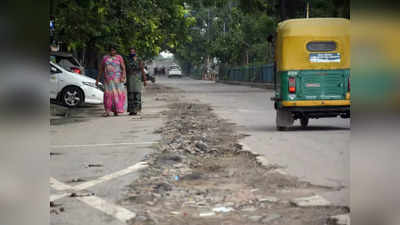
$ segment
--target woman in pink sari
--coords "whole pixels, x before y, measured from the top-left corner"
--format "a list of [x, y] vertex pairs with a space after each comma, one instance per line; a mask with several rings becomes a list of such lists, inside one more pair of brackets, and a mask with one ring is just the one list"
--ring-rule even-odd
[[124, 113], [126, 106], [126, 93], [124, 83], [126, 80], [126, 70], [124, 61], [122, 57], [118, 55], [115, 47], [110, 47], [110, 55], [104, 56], [101, 65], [97, 79], [97, 83], [102, 76], [104, 79], [104, 102], [105, 112], [104, 116], [108, 117], [112, 111], [116, 117], [119, 113]]

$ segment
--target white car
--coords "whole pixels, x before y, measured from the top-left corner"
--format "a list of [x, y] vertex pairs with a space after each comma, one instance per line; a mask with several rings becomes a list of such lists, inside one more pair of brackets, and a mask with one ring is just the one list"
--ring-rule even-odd
[[102, 85], [96, 86], [96, 80], [87, 76], [70, 72], [64, 69], [60, 66], [50, 61], [50, 98], [68, 107], [75, 107], [84, 104], [103, 104], [103, 96]]
[[170, 67], [168, 71], [168, 77], [182, 77], [182, 72], [179, 67]]

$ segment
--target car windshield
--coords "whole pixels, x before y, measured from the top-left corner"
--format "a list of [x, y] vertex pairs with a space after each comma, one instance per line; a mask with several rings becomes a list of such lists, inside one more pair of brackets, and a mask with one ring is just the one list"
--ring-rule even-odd
[[71, 67], [72, 66], [81, 67], [80, 63], [74, 58], [72, 57], [62, 57], [58, 56], [60, 57], [56, 57], [56, 63], [65, 68]]

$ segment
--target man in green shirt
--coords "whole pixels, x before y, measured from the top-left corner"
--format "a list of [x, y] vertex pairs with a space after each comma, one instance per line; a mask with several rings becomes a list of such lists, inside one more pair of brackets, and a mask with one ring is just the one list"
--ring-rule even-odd
[[[143, 85], [146, 87], [146, 78], [144, 70], [143, 63], [138, 57], [134, 48], [130, 48], [130, 53], [126, 61], [127, 75], [127, 81], [128, 103], [128, 111], [130, 115], [136, 115], [141, 112], [142, 106], [142, 99], [141, 101]], [[143, 80], [143, 84], [142, 83]]]

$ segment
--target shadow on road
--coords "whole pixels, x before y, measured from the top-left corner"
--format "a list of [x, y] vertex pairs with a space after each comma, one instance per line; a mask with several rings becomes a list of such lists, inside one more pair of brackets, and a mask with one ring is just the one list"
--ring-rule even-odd
[[266, 132], [265, 131], [275, 132], [273, 131], [282, 132], [288, 132], [303, 131], [307, 132], [307, 131], [311, 132], [312, 131], [325, 131], [323, 132], [330, 131], [339, 131], [344, 130], [342, 131], [349, 130], [351, 129], [346, 127], [328, 126], [310, 126], [306, 128], [302, 128], [301, 126], [294, 126], [285, 131], [277, 131], [276, 127], [274, 126], [252, 126], [247, 128], [252, 131]]
[[51, 104], [50, 111], [51, 111], [50, 124], [51, 125], [60, 125], [72, 123], [84, 122], [89, 120], [92, 118], [100, 117], [102, 116], [104, 111], [102, 106], [100, 105], [83, 105], [79, 107], [75, 108], [69, 108], [54, 104]]

